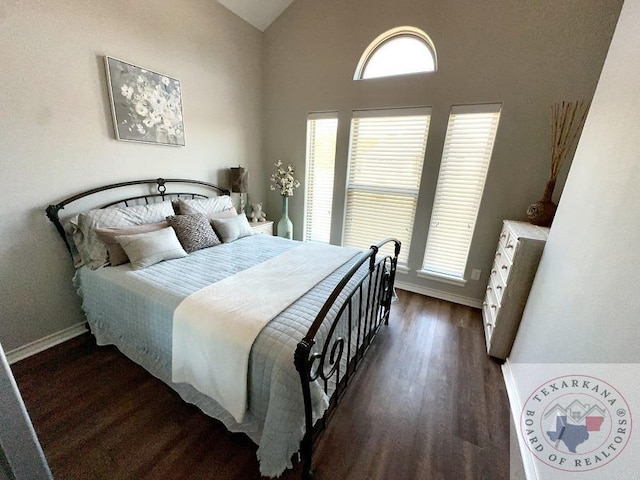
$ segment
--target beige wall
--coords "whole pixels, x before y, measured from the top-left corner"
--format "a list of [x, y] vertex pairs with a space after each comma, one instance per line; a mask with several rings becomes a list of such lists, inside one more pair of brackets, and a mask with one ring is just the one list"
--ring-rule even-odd
[[[43, 212], [47, 205], [81, 190], [111, 182], [143, 178], [182, 176], [227, 185], [227, 167], [240, 164], [249, 167], [253, 180], [266, 176], [261, 164], [262, 34], [212, 0], [137, 2], [126, 1], [10, 0], [0, 2], [0, 168], [3, 202], [0, 216], [0, 338], [7, 351], [82, 321], [80, 301], [71, 285], [72, 269], [61, 241]], [[182, 82], [186, 146], [181, 148], [114, 141], [102, 56], [109, 55], [173, 76]], [[251, 188], [255, 199], [265, 195], [265, 183], [254, 181]]]
[[510, 359], [511, 363], [636, 363], [640, 361], [640, 294], [640, 217], [637, 212], [640, 201], [640, 81], [640, 0], [626, 0], [603, 70], [549, 238], [528, 301]]
[[[419, 290], [477, 302], [483, 295], [502, 219], [524, 219], [527, 206], [541, 197], [548, 173], [550, 134], [550, 105], [557, 101], [592, 97], [622, 2], [618, 0], [586, 0], [518, 2], [510, 0], [483, 2], [464, 0], [449, 2], [430, 0], [328, 0], [320, 2], [296, 1], [265, 33], [265, 101], [264, 106], [265, 164], [268, 169], [277, 159], [294, 163], [304, 179], [306, 113], [331, 109], [339, 114], [332, 242], [339, 243], [341, 237], [350, 118], [353, 109], [431, 104], [433, 108], [430, 133], [409, 262], [410, 273], [397, 278]], [[502, 116], [469, 259], [467, 278], [472, 268], [483, 270], [482, 280], [459, 287], [418, 278], [414, 275], [421, 265], [445, 131], [451, 104], [503, 102]], [[423, 29], [435, 43], [439, 65], [438, 73], [355, 82], [351, 79], [361, 54], [370, 42], [387, 29], [408, 24]], [[290, 206], [296, 239], [302, 235], [303, 192], [295, 194]], [[270, 192], [267, 211], [273, 219], [279, 218], [280, 205], [277, 193]], [[566, 174], [566, 166], [556, 193], [556, 198]]]

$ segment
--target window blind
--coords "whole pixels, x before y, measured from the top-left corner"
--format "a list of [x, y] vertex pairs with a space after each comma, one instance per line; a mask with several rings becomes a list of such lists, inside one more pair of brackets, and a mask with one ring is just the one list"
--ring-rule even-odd
[[312, 113], [308, 115], [307, 124], [306, 169], [305, 196], [305, 207], [303, 237], [305, 241], [309, 240], [329, 243], [330, 239], [336, 143], [338, 121], [336, 112], [328, 113]]
[[501, 104], [456, 106], [451, 109], [442, 157], [423, 264], [423, 272], [463, 279], [486, 177], [491, 157], [500, 115]]
[[[430, 108], [355, 111], [352, 119], [344, 230], [343, 235], [343, 245], [357, 248], [366, 249], [386, 237], [395, 237], [403, 243], [398, 263], [406, 265], [409, 251], [426, 147], [430, 118]], [[385, 254], [392, 253], [389, 246]]]

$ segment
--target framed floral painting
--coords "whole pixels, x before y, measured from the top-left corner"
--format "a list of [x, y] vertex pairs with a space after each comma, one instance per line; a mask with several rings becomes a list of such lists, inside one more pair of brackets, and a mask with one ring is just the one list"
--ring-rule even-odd
[[105, 56], [108, 86], [114, 123], [115, 135], [118, 140], [180, 146], [185, 146], [180, 82], [170, 77], [111, 57]]

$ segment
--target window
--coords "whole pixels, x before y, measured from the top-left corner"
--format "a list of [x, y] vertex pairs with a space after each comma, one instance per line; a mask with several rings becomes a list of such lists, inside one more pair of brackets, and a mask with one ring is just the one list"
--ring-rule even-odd
[[337, 128], [338, 124], [337, 113], [312, 113], [308, 115], [307, 124], [306, 171], [304, 230], [303, 237], [305, 241], [311, 240], [329, 243], [331, 230], [332, 205]]
[[406, 109], [355, 111], [352, 118], [343, 245], [364, 249], [387, 237], [395, 237], [403, 243], [398, 262], [406, 265], [410, 245], [430, 121], [430, 108], [408, 108]]
[[363, 54], [356, 69], [354, 80], [357, 80], [424, 72], [431, 72], [437, 70], [435, 48], [431, 40], [425, 32], [413, 27], [398, 27], [382, 34], [371, 43]]
[[491, 105], [454, 106], [451, 111], [445, 141], [424, 258], [422, 274], [433, 275], [463, 282], [470, 247], [498, 125], [501, 104]]

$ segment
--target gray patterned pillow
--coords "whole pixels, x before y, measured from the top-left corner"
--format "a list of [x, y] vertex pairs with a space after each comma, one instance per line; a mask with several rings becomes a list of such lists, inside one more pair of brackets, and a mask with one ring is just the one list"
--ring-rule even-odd
[[201, 249], [218, 245], [221, 243], [219, 239], [209, 223], [208, 219], [203, 214], [197, 213], [196, 214], [178, 215], [165, 217], [171, 227], [173, 227], [182, 246], [188, 254]]

